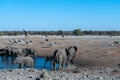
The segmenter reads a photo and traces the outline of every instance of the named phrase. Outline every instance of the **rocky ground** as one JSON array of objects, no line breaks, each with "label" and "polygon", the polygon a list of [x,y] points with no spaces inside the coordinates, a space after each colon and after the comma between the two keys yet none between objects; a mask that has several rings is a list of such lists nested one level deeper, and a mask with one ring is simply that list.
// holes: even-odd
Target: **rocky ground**
[{"label": "rocky ground", "polygon": [[100,67],[92,68],[94,67],[90,68],[84,68],[65,71],[60,70],[58,71],[48,71],[44,69],[42,70],[34,69],[30,68],[22,69],[14,69],[0,70],[0,80],[120,80],[120,67],[118,66],[114,66],[112,67]]}]

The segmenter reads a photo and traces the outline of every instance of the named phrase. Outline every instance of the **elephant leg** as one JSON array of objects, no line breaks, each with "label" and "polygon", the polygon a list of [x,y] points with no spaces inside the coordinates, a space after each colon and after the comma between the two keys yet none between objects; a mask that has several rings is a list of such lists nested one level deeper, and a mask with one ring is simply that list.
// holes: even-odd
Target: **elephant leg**
[{"label": "elephant leg", "polygon": [[56,64],[57,63],[53,62],[53,69],[56,70]]},{"label": "elephant leg", "polygon": [[19,68],[21,68],[21,62],[19,65]]},{"label": "elephant leg", "polygon": [[54,61],[52,59],[51,64],[51,70],[54,70]]},{"label": "elephant leg", "polygon": [[5,56],[7,55],[3,56],[2,60],[6,60],[7,56]]},{"label": "elephant leg", "polygon": [[63,70],[64,66],[64,62],[61,63],[61,67]]},{"label": "elephant leg", "polygon": [[62,56],[59,56],[59,69],[58,67],[59,71],[62,67],[63,60]]},{"label": "elephant leg", "polygon": [[32,62],[32,68],[36,67],[35,66],[34,62],[33,64]]},{"label": "elephant leg", "polygon": [[68,61],[65,61],[65,67],[69,66],[68,65]]},{"label": "elephant leg", "polygon": [[51,60],[50,64],[50,68],[52,71],[52,64],[53,64]]},{"label": "elephant leg", "polygon": [[2,56],[2,61],[4,62],[6,59],[6,55],[4,56]]},{"label": "elephant leg", "polygon": [[73,60],[70,60],[70,63],[73,64],[74,64]]},{"label": "elephant leg", "polygon": [[70,60],[69,58],[67,65],[71,64],[72,62],[71,58]]},{"label": "elephant leg", "polygon": [[9,60],[9,56],[5,55],[5,57],[4,55],[2,59],[5,61],[8,61]]},{"label": "elephant leg", "polygon": [[36,56],[34,56],[34,65],[36,62]]},{"label": "elephant leg", "polygon": [[64,61],[63,64],[63,69],[67,68],[66,67],[66,61]]},{"label": "elephant leg", "polygon": [[64,61],[60,64],[62,64],[61,68],[62,66],[62,70],[65,70],[66,66],[66,61]]},{"label": "elephant leg", "polygon": [[11,65],[13,65],[16,58],[17,57],[13,57],[12,55],[11,60]]},{"label": "elephant leg", "polygon": [[75,56],[73,56],[72,60],[71,58],[71,63],[74,64],[74,60]]},{"label": "elephant leg", "polygon": [[59,69],[58,67],[59,71],[62,67],[62,64],[63,63],[59,62]]},{"label": "elephant leg", "polygon": [[23,63],[20,63],[19,66],[20,70],[23,66]]},{"label": "elephant leg", "polygon": [[5,55],[3,58],[3,62],[7,63],[8,65],[9,63],[9,56]]}]

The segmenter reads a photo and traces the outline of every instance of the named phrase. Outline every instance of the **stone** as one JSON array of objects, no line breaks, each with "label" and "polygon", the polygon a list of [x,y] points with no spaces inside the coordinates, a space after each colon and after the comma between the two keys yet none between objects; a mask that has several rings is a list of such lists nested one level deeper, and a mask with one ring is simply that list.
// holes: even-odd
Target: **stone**
[{"label": "stone", "polygon": [[52,80],[48,74],[47,70],[43,69],[40,75],[40,80]]}]

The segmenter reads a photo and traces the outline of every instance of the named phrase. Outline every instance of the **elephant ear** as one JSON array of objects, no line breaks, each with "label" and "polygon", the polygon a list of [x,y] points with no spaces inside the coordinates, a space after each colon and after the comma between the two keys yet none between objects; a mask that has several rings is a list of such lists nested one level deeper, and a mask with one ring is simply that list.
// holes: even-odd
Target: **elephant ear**
[{"label": "elephant ear", "polygon": [[78,47],[74,46],[75,51],[77,52],[77,48]]},{"label": "elephant ear", "polygon": [[25,49],[22,50],[23,55],[26,56],[28,55],[28,51],[26,47]]},{"label": "elephant ear", "polygon": [[67,54],[67,56],[69,56],[69,52],[67,48],[65,48],[65,50]]},{"label": "elephant ear", "polygon": [[59,50],[55,50],[53,55],[53,59],[54,59],[58,51]]},{"label": "elephant ear", "polygon": [[34,48],[29,48],[28,50],[29,54],[33,54],[36,53],[36,50],[32,49]]},{"label": "elephant ear", "polygon": [[29,55],[30,54],[34,53],[33,52],[33,49],[32,48],[28,48]]}]

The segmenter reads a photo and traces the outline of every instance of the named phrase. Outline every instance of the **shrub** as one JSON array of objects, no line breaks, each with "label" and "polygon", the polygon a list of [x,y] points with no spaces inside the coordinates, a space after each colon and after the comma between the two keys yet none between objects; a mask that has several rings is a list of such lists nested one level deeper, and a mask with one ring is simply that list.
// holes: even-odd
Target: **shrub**
[{"label": "shrub", "polygon": [[4,36],[4,33],[2,32],[0,32],[0,36]]}]

